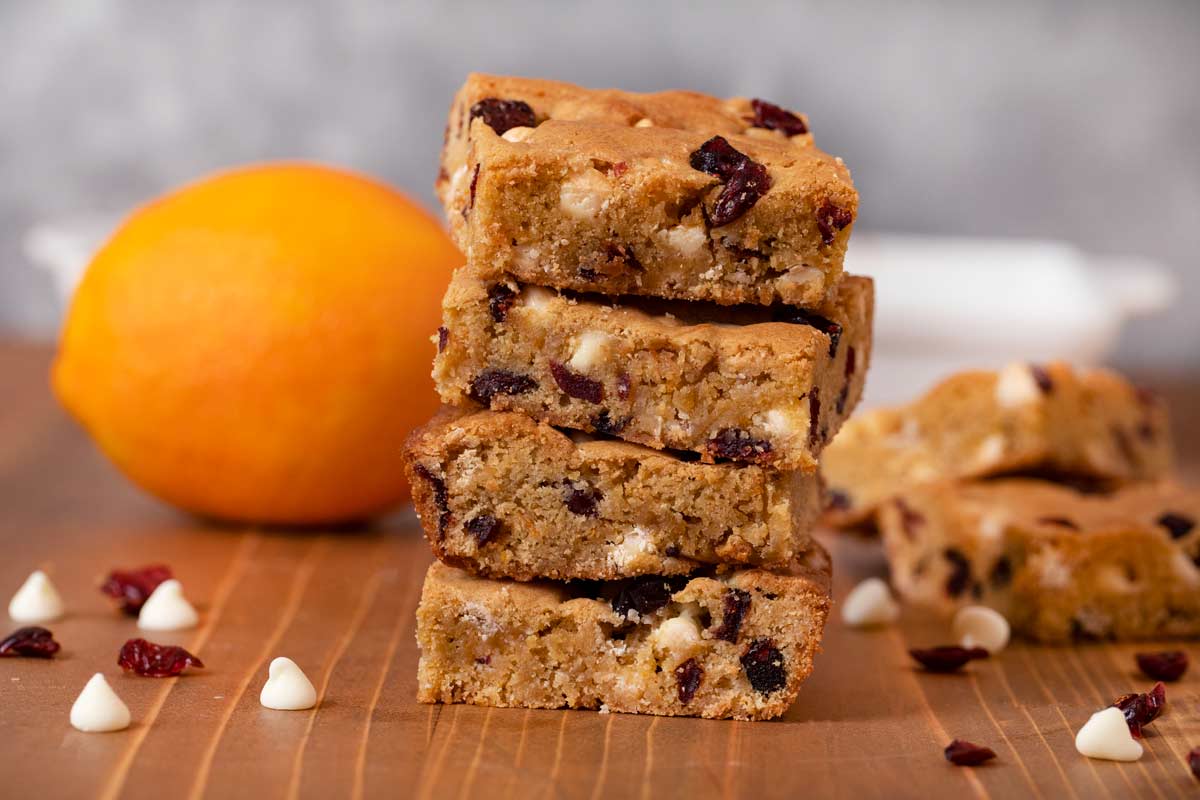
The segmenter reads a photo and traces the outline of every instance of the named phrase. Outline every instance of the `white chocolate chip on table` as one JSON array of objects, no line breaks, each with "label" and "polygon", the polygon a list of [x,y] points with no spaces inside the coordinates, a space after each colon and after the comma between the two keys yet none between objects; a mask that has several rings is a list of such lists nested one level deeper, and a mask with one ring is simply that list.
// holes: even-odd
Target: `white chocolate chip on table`
[{"label": "white chocolate chip on table", "polygon": [[842,602],[842,616],[845,623],[851,627],[864,628],[888,625],[896,621],[900,614],[900,607],[893,598],[888,585],[882,579],[873,577],[864,580],[854,587]]},{"label": "white chocolate chip on table", "polygon": [[61,618],[65,611],[64,604],[54,585],[43,571],[37,569],[27,579],[12,597],[8,609],[10,618],[17,622],[26,623],[49,622]]},{"label": "white chocolate chip on table", "polygon": [[184,595],[182,585],[178,580],[170,579],[160,584],[145,602],[138,616],[138,627],[144,630],[164,631],[181,630],[192,628],[198,624],[199,618],[197,612]]},{"label": "white chocolate chip on table", "polygon": [[130,725],[131,717],[129,709],[110,686],[102,673],[95,673],[88,682],[75,701],[70,711],[70,724],[82,732],[111,732],[125,729]]},{"label": "white chocolate chip on table", "polygon": [[264,707],[277,710],[303,710],[312,708],[317,703],[317,693],[312,683],[298,665],[288,657],[277,657],[270,663],[268,678],[260,693],[260,702]]},{"label": "white chocolate chip on table", "polygon": [[1005,617],[993,609],[983,606],[967,606],[960,609],[955,615],[952,625],[954,636],[964,648],[982,647],[993,655],[1004,649],[1010,638],[1010,625]]},{"label": "white chocolate chip on table", "polygon": [[1143,745],[1132,736],[1124,714],[1119,708],[1109,707],[1093,714],[1078,732],[1075,741],[1076,748],[1079,753],[1090,758],[1118,761],[1136,761],[1143,755]]}]

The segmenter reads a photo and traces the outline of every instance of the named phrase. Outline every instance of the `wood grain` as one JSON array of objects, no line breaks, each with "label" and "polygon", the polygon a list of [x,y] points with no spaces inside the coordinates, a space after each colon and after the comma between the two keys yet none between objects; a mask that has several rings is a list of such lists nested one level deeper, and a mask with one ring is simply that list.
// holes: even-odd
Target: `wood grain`
[{"label": "wood grain", "polygon": [[[46,350],[0,343],[0,591],[11,592],[33,567],[49,568],[72,613],[53,627],[65,649],[55,661],[0,660],[0,796],[153,798],[442,797],[532,798],[673,797],[1183,797],[1199,788],[1186,766],[1186,752],[1200,743],[1200,673],[1169,688],[1170,712],[1150,729],[1145,757],[1132,765],[1090,761],[1075,754],[1073,733],[1092,712],[1124,692],[1149,687],[1133,666],[1132,652],[1148,647],[1116,644],[1043,649],[1020,644],[961,675],[934,676],[913,670],[905,650],[947,640],[942,624],[912,614],[896,629],[861,634],[832,621],[814,674],[783,721],[747,723],[416,704],[414,610],[429,555],[409,512],[370,530],[301,532],[214,527],[177,514],[129,487],[57,408],[46,390]],[[177,679],[155,680],[124,676],[114,663],[120,643],[137,633],[132,620],[113,613],[94,586],[108,568],[152,561],[171,563],[204,613],[198,630],[157,637],[196,650],[209,668]],[[66,715],[77,692],[94,671],[103,671],[133,711],[135,726],[118,734],[88,735],[70,729]],[[264,710],[256,700],[270,659],[284,653],[305,667],[323,699],[311,713]],[[836,555],[835,595],[884,566],[875,545],[855,539],[826,537]],[[940,750],[954,736],[990,745],[1000,757],[987,767],[969,771],[946,764]],[[1200,391],[1180,392],[1175,408],[1194,408]]]}]

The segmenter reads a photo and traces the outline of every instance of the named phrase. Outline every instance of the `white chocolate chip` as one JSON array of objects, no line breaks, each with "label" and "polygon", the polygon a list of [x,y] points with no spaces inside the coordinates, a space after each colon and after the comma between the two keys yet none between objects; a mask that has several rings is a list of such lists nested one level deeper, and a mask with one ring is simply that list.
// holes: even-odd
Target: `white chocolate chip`
[{"label": "white chocolate chip", "polygon": [[1133,738],[1123,712],[1115,707],[1109,707],[1093,714],[1078,732],[1075,739],[1075,745],[1078,752],[1090,758],[1118,761],[1136,761],[1143,755],[1143,745]]},{"label": "white chocolate chip", "polygon": [[651,119],[647,118],[642,118],[635,123],[634,126],[640,128],[653,127],[654,123]]},{"label": "white chocolate chip", "polygon": [[993,655],[1004,649],[1010,638],[1010,626],[1005,617],[993,609],[983,606],[967,606],[960,609],[955,615],[952,626],[954,636],[964,648],[982,647]]},{"label": "white chocolate chip", "polygon": [[701,252],[707,244],[707,236],[702,226],[677,225],[664,231],[663,235],[668,245],[676,251],[681,257],[690,258]]},{"label": "white chocolate chip", "polygon": [[640,561],[647,559],[657,553],[656,549],[644,529],[639,526],[634,526],[625,536],[621,543],[612,547],[609,557],[616,566],[623,568],[636,566]]},{"label": "white chocolate chip", "polygon": [[579,337],[573,353],[567,365],[575,371],[585,372],[595,365],[607,349],[612,338],[610,334],[596,330],[585,330]]},{"label": "white chocolate chip", "polygon": [[137,626],[143,630],[164,631],[180,630],[196,627],[199,615],[184,595],[181,583],[177,580],[169,579],[158,585],[143,605],[139,614]]},{"label": "white chocolate chip", "polygon": [[1021,363],[1014,363],[1007,366],[999,372],[995,387],[995,401],[1001,408],[1010,409],[1018,408],[1038,401],[1042,395],[1034,376],[1028,365]]},{"label": "white chocolate chip", "polygon": [[687,614],[664,620],[652,634],[653,645],[660,658],[668,668],[674,666],[692,656],[702,642],[700,626],[691,615]]},{"label": "white chocolate chip", "polygon": [[779,278],[778,282],[781,286],[792,287],[802,287],[810,285],[823,283],[825,277],[823,272],[817,268],[801,265],[790,269]]},{"label": "white chocolate chip", "polygon": [[784,438],[794,432],[796,428],[794,419],[794,415],[781,409],[772,409],[767,412],[765,422],[763,426],[769,433],[776,437]]},{"label": "white chocolate chip", "polygon": [[557,296],[554,292],[541,287],[531,286],[523,289],[520,295],[521,306],[533,312],[543,313],[549,310],[549,306]]},{"label": "white chocolate chip", "polygon": [[512,249],[514,261],[518,267],[529,269],[537,267],[541,256],[540,249],[526,245],[519,245]]},{"label": "white chocolate chip", "polygon": [[897,620],[900,614],[900,608],[894,599],[887,584],[881,578],[868,578],[856,585],[846,597],[842,605],[842,616],[845,623],[851,627],[864,628],[889,625]]},{"label": "white chocolate chip", "polygon": [[975,469],[984,469],[995,465],[1003,456],[1005,448],[1005,441],[1003,435],[999,433],[994,433],[985,438],[980,444],[975,453],[972,463]]},{"label": "white chocolate chip", "polygon": [[1030,559],[1030,565],[1035,571],[1039,578],[1039,583],[1042,588],[1049,589],[1060,589],[1069,586],[1071,581],[1071,574],[1060,552],[1055,549],[1048,548]]},{"label": "white chocolate chip", "polygon": [[534,132],[534,128],[526,126],[517,126],[507,130],[500,137],[510,142],[520,142],[525,140]]},{"label": "white chocolate chip", "polygon": [[278,710],[305,710],[313,707],[317,701],[317,693],[312,683],[298,665],[287,657],[277,657],[270,663],[268,678],[260,693],[260,704],[266,708]]},{"label": "white chocolate chip", "polygon": [[84,732],[110,732],[122,730],[128,727],[131,721],[130,711],[124,702],[119,698],[101,673],[97,673],[92,676],[71,707],[69,718],[73,727]]},{"label": "white chocolate chip", "polygon": [[64,613],[64,604],[54,585],[43,571],[35,570],[26,580],[13,596],[8,607],[9,617],[17,622],[28,623],[46,622],[59,619]]},{"label": "white chocolate chip", "polygon": [[467,171],[467,165],[463,164],[456,169],[450,178],[448,187],[450,196],[454,196],[462,187]]},{"label": "white chocolate chip", "polygon": [[593,219],[603,207],[611,190],[611,186],[608,181],[599,171],[589,168],[563,183],[560,190],[560,207],[563,212],[576,219]]},{"label": "white chocolate chip", "polygon": [[1000,540],[1008,526],[1005,514],[999,511],[989,511],[981,515],[978,522],[977,529],[980,538],[988,542],[996,542]]}]

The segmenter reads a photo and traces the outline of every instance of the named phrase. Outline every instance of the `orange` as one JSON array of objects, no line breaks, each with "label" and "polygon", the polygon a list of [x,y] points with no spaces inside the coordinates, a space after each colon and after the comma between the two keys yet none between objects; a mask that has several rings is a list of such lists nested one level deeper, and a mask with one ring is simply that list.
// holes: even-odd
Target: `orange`
[{"label": "orange", "polygon": [[370,517],[408,498],[400,462],[403,437],[436,410],[430,374],[433,350],[429,340],[439,324],[441,296],[461,256],[438,223],[408,198],[366,177],[312,164],[267,164],[219,174],[180,189],[133,213],[93,259],[71,304],[52,376],[57,395],[117,466],[138,485],[181,509],[226,520],[287,524],[333,523]]}]

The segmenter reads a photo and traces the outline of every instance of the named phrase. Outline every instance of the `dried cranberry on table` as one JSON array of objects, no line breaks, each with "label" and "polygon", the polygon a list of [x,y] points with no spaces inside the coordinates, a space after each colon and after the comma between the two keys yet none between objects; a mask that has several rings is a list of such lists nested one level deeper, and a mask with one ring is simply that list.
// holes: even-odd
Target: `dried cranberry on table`
[{"label": "dried cranberry on table", "polygon": [[45,628],[38,626],[31,626],[18,629],[0,641],[0,657],[15,657],[52,658],[60,649],[59,643],[54,640],[52,632]]},{"label": "dried cranberry on table", "polygon": [[1188,655],[1182,651],[1165,651],[1163,652],[1139,653],[1135,654],[1135,658],[1140,670],[1149,677],[1158,681],[1173,682],[1179,680],[1187,670],[1189,663]]},{"label": "dried cranberry on table", "polygon": [[165,565],[150,565],[132,570],[113,570],[100,587],[101,592],[118,601],[122,611],[131,616],[137,616],[142,606],[159,584],[174,577],[170,568]]},{"label": "dried cranberry on table", "polygon": [[1200,779],[1200,747],[1192,749],[1188,754],[1188,764],[1194,776]]},{"label": "dried cranberry on table", "polygon": [[145,677],[170,677],[180,675],[188,666],[202,668],[204,664],[195,656],[182,647],[156,644],[141,638],[128,640],[120,650],[117,663],[124,669]]},{"label": "dried cranberry on table", "polygon": [[1136,738],[1141,738],[1142,728],[1152,722],[1160,716],[1166,704],[1165,691],[1165,686],[1160,680],[1148,693],[1133,693],[1124,695],[1118,698],[1112,705],[1121,710],[1125,717],[1131,733]]},{"label": "dried cranberry on table", "polygon": [[909,654],[929,672],[946,673],[956,671],[972,660],[989,658],[988,650],[979,647],[967,648],[955,645],[921,649],[910,649]]},{"label": "dried cranberry on table", "polygon": [[956,739],[944,748],[944,754],[947,760],[959,766],[976,766],[996,757],[996,753],[992,749],[964,740]]}]

